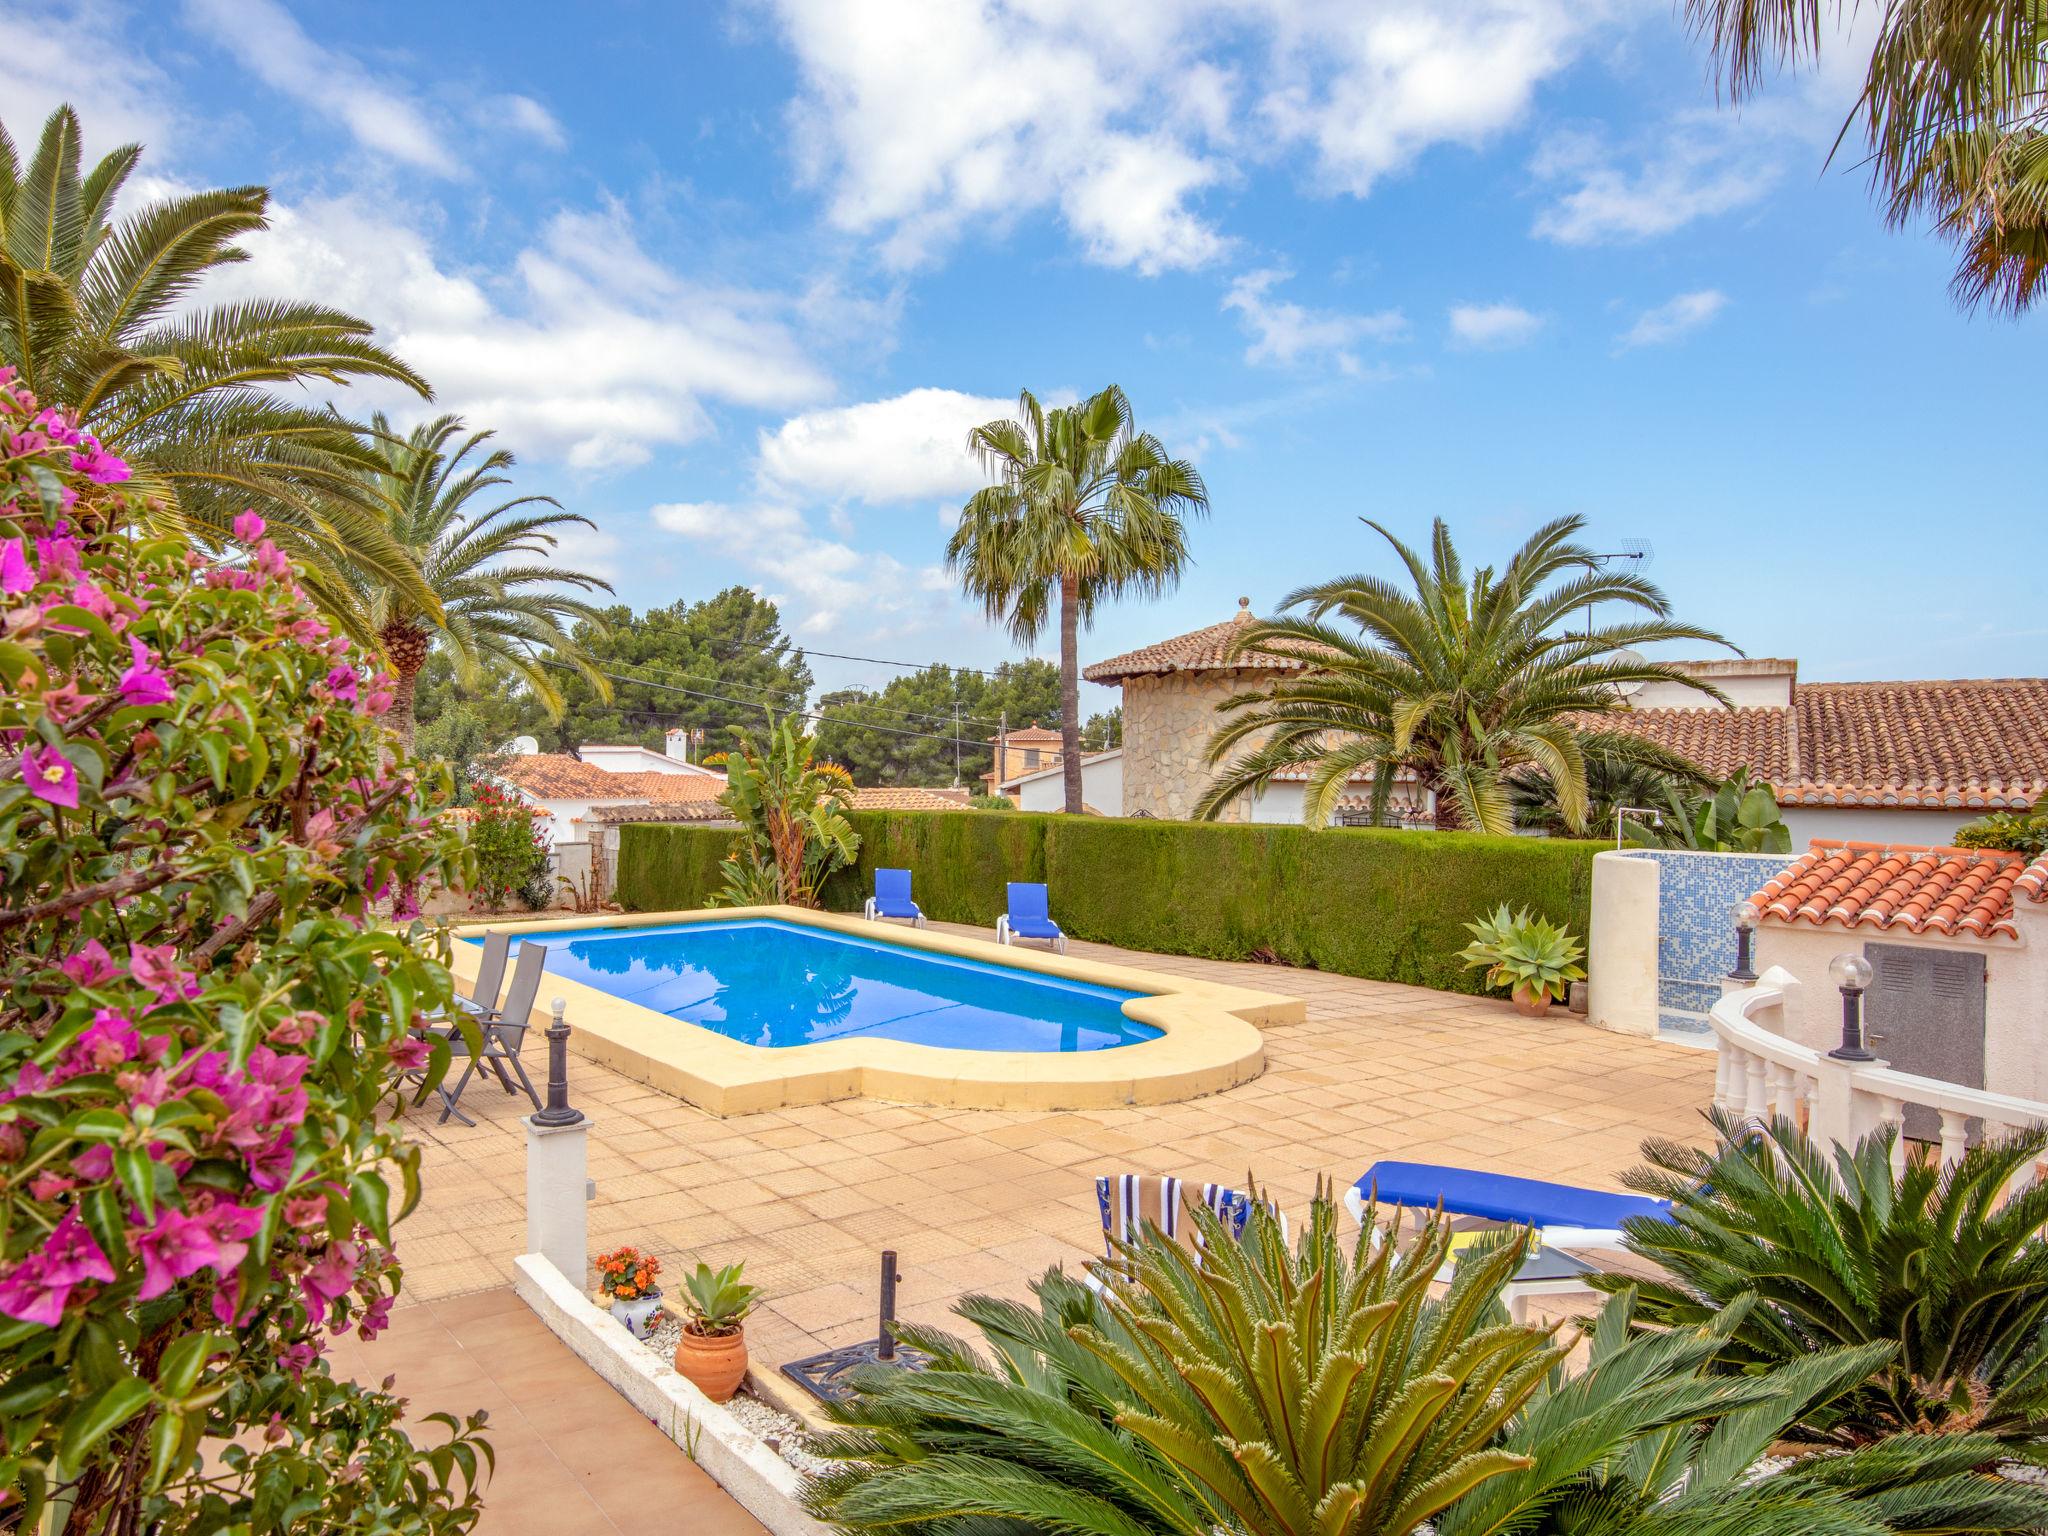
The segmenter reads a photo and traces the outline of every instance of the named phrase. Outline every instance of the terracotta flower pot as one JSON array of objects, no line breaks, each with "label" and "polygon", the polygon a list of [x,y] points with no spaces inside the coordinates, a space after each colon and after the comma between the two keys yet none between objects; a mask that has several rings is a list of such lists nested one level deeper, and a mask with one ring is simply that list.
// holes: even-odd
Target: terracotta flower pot
[{"label": "terracotta flower pot", "polygon": [[1525,985],[1514,988],[1511,998],[1514,1007],[1524,1015],[1536,1018],[1545,1017],[1551,1010],[1551,1000],[1546,992],[1541,992],[1530,986]]},{"label": "terracotta flower pot", "polygon": [[684,1323],[674,1358],[675,1369],[714,1402],[724,1403],[734,1395],[745,1375],[748,1363],[748,1354],[743,1327],[725,1335],[705,1336],[692,1332],[692,1325]]}]

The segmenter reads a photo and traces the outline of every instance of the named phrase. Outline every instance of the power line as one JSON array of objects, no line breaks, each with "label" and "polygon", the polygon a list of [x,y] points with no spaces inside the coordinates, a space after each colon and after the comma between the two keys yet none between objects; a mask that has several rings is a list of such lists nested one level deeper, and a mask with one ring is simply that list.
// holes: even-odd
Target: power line
[{"label": "power line", "polygon": [[[863,697],[854,702],[857,706],[907,718],[934,721],[944,723],[961,721],[993,726],[999,723],[996,716],[979,717],[964,713],[936,713],[910,710],[885,704],[876,699]],[[772,684],[759,684],[726,679],[713,675],[670,672],[670,676],[784,697],[792,695],[796,690]],[[1049,717],[1055,725],[1059,721],[1058,711],[1052,711]],[[834,715],[828,718],[841,719],[846,717]]]},{"label": "power line", "polygon": [[[954,736],[943,736],[841,717],[825,716],[802,708],[783,711],[814,722],[835,721],[842,725],[904,737],[936,741],[946,744],[978,749],[987,743],[970,741]],[[745,708],[758,708],[766,712],[769,706],[759,700],[740,699],[725,695],[637,678],[626,677],[600,670],[600,674],[613,681],[722,702]],[[549,663],[572,671],[563,663]]]}]

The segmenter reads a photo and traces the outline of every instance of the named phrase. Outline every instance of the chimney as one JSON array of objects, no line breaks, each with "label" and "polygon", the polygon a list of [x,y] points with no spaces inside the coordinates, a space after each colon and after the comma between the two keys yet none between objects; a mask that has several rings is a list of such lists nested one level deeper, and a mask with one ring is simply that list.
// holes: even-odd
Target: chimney
[{"label": "chimney", "polygon": [[684,762],[690,761],[690,734],[686,729],[678,727],[667,731],[665,737],[665,754],[671,759]]}]

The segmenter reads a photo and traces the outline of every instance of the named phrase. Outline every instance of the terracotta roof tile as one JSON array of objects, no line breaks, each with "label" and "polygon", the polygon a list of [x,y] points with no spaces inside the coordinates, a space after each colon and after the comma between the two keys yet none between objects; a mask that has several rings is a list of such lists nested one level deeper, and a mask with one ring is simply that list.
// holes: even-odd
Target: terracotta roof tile
[{"label": "terracotta roof tile", "polygon": [[960,811],[966,809],[959,800],[926,788],[911,786],[878,786],[857,788],[853,792],[853,809],[860,810]]},{"label": "terracotta roof tile", "polygon": [[725,787],[723,776],[706,774],[669,774],[653,771],[614,773],[563,754],[534,754],[510,758],[497,769],[498,777],[535,797],[553,799],[614,799],[664,803],[715,800]]},{"label": "terracotta roof tile", "polygon": [[1807,852],[1769,881],[1751,898],[1765,917],[1787,923],[1969,936],[2017,938],[2013,909],[2015,889],[2026,868],[2020,855],[1990,851],[1815,839]]},{"label": "terracotta roof tile", "polygon": [[[1013,746],[1023,743],[1031,744],[1044,743],[1059,743],[1062,739],[1061,732],[1056,729],[1044,728],[1033,722],[1030,726],[1011,730],[1007,734],[1007,741]],[[998,737],[990,737],[989,741],[996,741]]]},{"label": "terracotta roof tile", "polygon": [[1955,681],[1796,684],[1791,708],[1666,708],[1584,718],[1580,723],[1633,732],[1689,757],[1719,776],[1747,764],[1771,781],[1782,805],[1952,809],[1965,811],[2022,810],[2048,794],[2048,679],[1986,679]]},{"label": "terracotta roof tile", "polygon": [[671,823],[732,821],[730,812],[716,799],[660,804],[637,804],[593,807],[583,820],[608,823],[633,823],[656,822]]},{"label": "terracotta roof tile", "polygon": [[1303,663],[1263,653],[1228,654],[1228,647],[1241,626],[1252,620],[1248,599],[1240,599],[1239,611],[1229,620],[1103,660],[1084,669],[1083,676],[1092,682],[1115,682],[1127,677],[1210,670],[1297,670]]},{"label": "terracotta roof tile", "polygon": [[2044,854],[2029,865],[2014,881],[2015,896],[2023,896],[2035,903],[2048,903],[2048,854]]}]

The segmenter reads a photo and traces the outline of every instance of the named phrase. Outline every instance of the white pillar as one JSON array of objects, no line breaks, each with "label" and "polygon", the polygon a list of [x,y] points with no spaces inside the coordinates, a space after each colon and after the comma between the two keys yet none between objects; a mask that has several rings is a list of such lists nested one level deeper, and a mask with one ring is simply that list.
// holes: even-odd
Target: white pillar
[{"label": "white pillar", "polygon": [[573,1124],[557,1126],[541,1125],[530,1115],[522,1118],[527,1132],[527,1251],[545,1256],[580,1292],[588,1288],[587,1175],[587,1137],[591,1122],[587,1116]]}]

